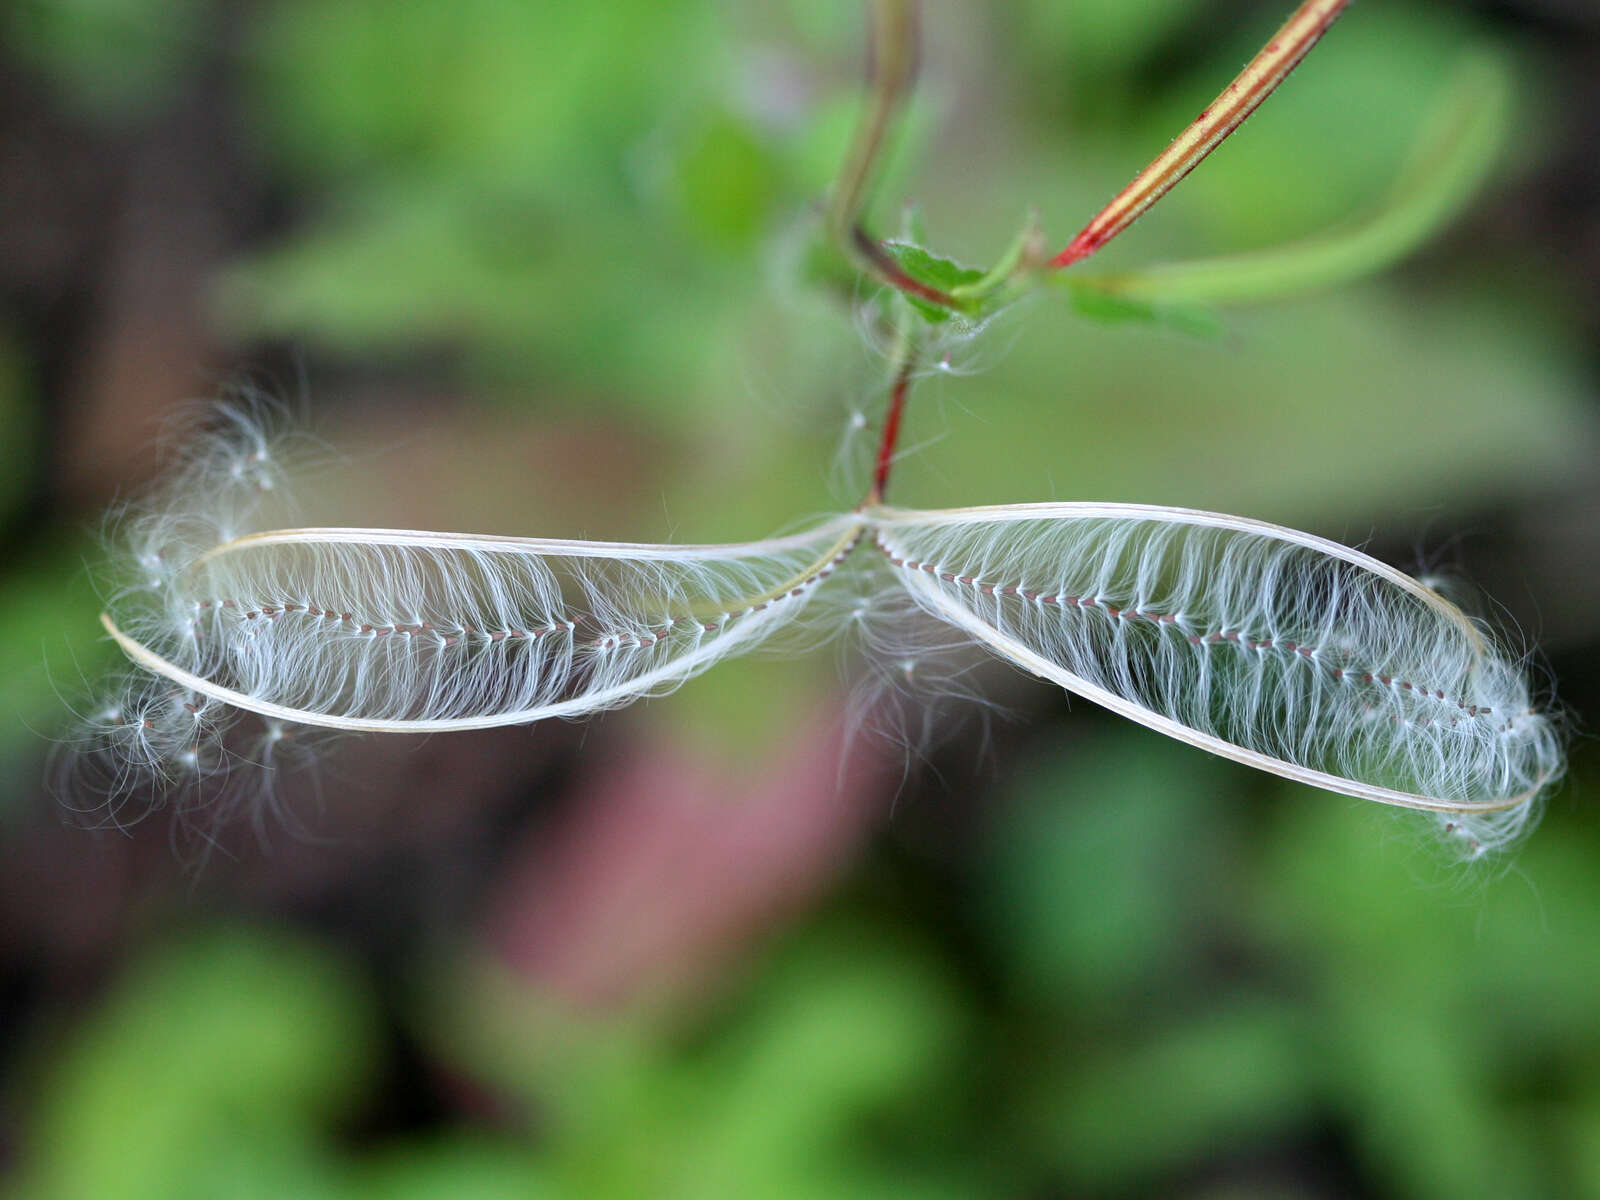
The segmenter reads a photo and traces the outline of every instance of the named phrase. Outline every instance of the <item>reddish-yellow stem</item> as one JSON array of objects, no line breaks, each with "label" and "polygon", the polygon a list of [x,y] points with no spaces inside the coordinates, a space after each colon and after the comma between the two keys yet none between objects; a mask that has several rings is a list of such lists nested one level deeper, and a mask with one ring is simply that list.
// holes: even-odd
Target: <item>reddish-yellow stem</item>
[{"label": "reddish-yellow stem", "polygon": [[889,478],[892,468],[914,364],[914,357],[908,352],[895,375],[890,394],[890,401],[880,439],[872,488],[864,504],[881,504],[884,499]]},{"label": "reddish-yellow stem", "polygon": [[1306,0],[1216,100],[1089,223],[1051,263],[1051,267],[1064,267],[1087,257],[1129,226],[1227,138],[1280,84],[1346,8],[1351,0]]}]

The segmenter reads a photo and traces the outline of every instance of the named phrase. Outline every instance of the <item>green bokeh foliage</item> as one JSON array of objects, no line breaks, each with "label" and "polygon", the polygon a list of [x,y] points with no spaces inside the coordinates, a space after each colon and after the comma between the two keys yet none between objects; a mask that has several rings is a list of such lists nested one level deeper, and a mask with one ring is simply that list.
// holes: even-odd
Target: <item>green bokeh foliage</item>
[{"label": "green bokeh foliage", "polygon": [[[1175,1195],[1221,1163],[1334,1138],[1373,1193],[1411,1198],[1600,1195],[1600,878],[1583,785],[1558,800],[1558,827],[1485,876],[1445,875],[1394,815],[1246,775],[1140,730],[1096,731],[1009,763],[982,853],[938,905],[851,886],[825,917],[803,920],[694,1030],[570,1018],[545,998],[457,967],[428,970],[407,1030],[435,1061],[522,1105],[504,1126],[463,1116],[389,1145],[353,1145],[339,1136],[352,1113],[381,1106],[384,1073],[369,979],[334,951],[273,930],[222,927],[137,948],[105,1000],[56,1029],[17,1105],[26,1117],[14,1194],[30,1197],[242,1197],[780,1196]],[[283,0],[258,6],[237,70],[265,169],[295,196],[292,229],[235,262],[217,288],[218,319],[240,340],[285,336],[334,362],[448,349],[470,389],[528,412],[652,432],[671,512],[641,511],[638,538],[734,539],[859,497],[827,486],[843,390],[875,397],[881,371],[843,310],[804,289],[810,209],[848,137],[856,95],[856,11],[846,6],[597,5]],[[907,441],[935,443],[903,463],[897,499],[933,505],[1093,497],[1223,508],[1357,536],[1388,515],[1510,501],[1592,466],[1595,428],[1570,336],[1546,309],[1454,273],[1451,242],[1422,272],[1244,313],[1209,314],[1087,293],[1019,305],[975,341],[940,346],[975,377],[919,383]],[[975,123],[919,107],[883,195],[918,194],[935,244],[978,263],[998,258],[1021,203],[1036,201],[1048,229],[1066,235],[1194,114],[1271,26],[1226,35],[1153,93],[1142,68],[1196,26],[1196,4],[1020,4],[1014,31],[987,14],[936,10],[929,35],[978,47],[985,80],[1015,51],[1018,94],[970,97]],[[1239,137],[1105,254],[1108,271],[1303,238],[1366,211],[1400,175],[1434,97],[1477,33],[1440,5],[1358,6]],[[188,5],[30,5],[17,45],[84,109],[111,120],[159,103],[195,45]],[[824,662],[721,670],[674,697],[674,721],[777,737]],[[93,624],[65,536],[6,580],[5,661],[32,662],[40,631]],[[0,696],[25,716],[56,705],[47,686],[18,671]],[[41,403],[6,365],[0,396],[14,434]],[[915,264],[946,286],[973,282],[939,252]],[[1326,1194],[1250,1184],[1235,1195]]]}]

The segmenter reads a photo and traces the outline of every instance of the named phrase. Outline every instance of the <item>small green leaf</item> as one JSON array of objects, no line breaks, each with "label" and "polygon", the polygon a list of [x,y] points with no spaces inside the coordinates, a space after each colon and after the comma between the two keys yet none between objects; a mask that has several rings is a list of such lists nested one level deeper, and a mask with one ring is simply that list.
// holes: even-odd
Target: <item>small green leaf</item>
[{"label": "small green leaf", "polygon": [[[882,243],[883,248],[904,272],[915,281],[949,295],[956,288],[975,284],[986,278],[983,271],[962,266],[951,260],[935,255],[915,244],[893,240]],[[910,294],[905,297],[924,319],[935,324],[946,322],[956,310]]]},{"label": "small green leaf", "polygon": [[884,247],[907,274],[921,282],[944,291],[975,283],[984,277],[984,271],[962,266],[949,259],[938,256],[917,245],[894,241],[884,242]]}]

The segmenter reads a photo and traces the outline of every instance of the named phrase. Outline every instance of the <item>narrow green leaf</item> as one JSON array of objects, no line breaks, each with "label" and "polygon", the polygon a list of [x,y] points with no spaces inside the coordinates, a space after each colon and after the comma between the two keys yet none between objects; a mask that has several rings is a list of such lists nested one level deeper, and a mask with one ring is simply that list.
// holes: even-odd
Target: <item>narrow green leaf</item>
[{"label": "narrow green leaf", "polygon": [[1102,288],[1091,281],[1071,276],[1056,276],[1049,281],[1066,291],[1075,312],[1091,320],[1106,324],[1151,324],[1202,337],[1215,337],[1221,332],[1221,324],[1210,310],[1193,303],[1172,303],[1165,297],[1148,299]]},{"label": "narrow green leaf", "polygon": [[1465,59],[1385,203],[1356,224],[1277,248],[1245,254],[1157,266],[1126,273],[1078,276],[1076,283],[1122,300],[1167,303],[1246,303],[1343,283],[1383,269],[1417,248],[1463,209],[1489,172],[1507,133],[1511,86],[1510,72],[1502,59],[1488,51],[1476,51]]},{"label": "narrow green leaf", "polygon": [[1042,259],[1043,236],[1036,213],[1030,211],[1012,241],[995,265],[974,282],[956,286],[950,290],[957,300],[993,301],[1023,265],[1025,258],[1030,258],[1035,264]]}]

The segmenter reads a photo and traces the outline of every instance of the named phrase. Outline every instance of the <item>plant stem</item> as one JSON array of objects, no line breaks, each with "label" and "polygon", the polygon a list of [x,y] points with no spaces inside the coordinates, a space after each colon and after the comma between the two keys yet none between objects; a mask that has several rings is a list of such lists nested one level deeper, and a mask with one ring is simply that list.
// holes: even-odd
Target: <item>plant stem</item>
[{"label": "plant stem", "polygon": [[1248,117],[1281,84],[1349,4],[1349,0],[1306,0],[1211,105],[1121,192],[1051,261],[1051,267],[1063,268],[1088,256],[1123,231],[1201,162]]},{"label": "plant stem", "polygon": [[898,363],[894,373],[877,455],[872,487],[865,501],[864,505],[875,505],[883,502],[894,459],[915,362],[915,355],[912,338],[902,333],[899,344]]},{"label": "plant stem", "polygon": [[833,243],[862,271],[887,286],[946,307],[958,307],[949,295],[909,277],[859,223],[876,170],[881,162],[889,133],[914,82],[918,66],[919,12],[917,0],[875,0],[871,5],[871,24],[867,78],[867,101],[846,159],[835,182],[827,210],[828,233]]}]

